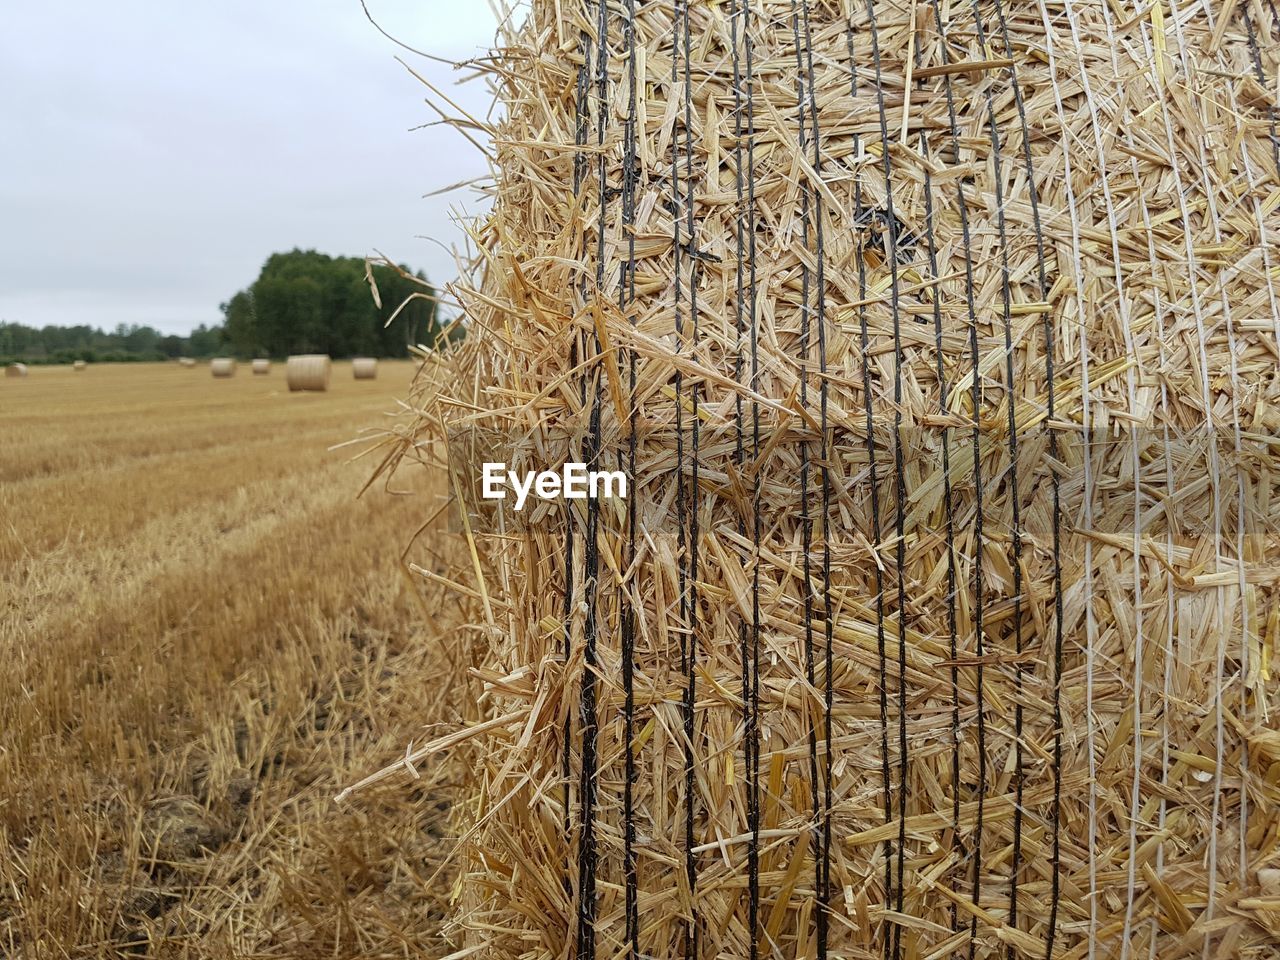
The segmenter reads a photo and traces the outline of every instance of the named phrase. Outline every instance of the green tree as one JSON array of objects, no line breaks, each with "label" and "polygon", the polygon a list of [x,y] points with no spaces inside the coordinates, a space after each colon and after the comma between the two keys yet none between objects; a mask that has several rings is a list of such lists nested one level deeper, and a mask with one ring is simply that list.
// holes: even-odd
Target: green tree
[{"label": "green tree", "polygon": [[[190,339],[173,335],[164,336],[150,326],[121,324],[109,332],[86,325],[65,327],[47,326],[38,329],[15,323],[0,323],[0,364],[16,360],[28,363],[67,363],[77,360],[95,361],[99,360],[128,361],[157,360],[194,352]],[[221,347],[221,328],[199,328],[197,332],[205,339],[208,354]]]},{"label": "green tree", "polygon": [[[435,346],[440,333],[436,318],[434,292],[421,273],[413,274],[404,266],[399,271],[383,266],[372,268],[382,303],[380,308],[375,302],[367,280],[365,262],[355,257],[332,257],[313,250],[294,250],[269,256],[255,282],[222,305],[226,334],[233,351],[240,355],[268,354],[276,356],[305,352],[327,353],[337,357],[360,355],[406,357],[411,345]],[[397,314],[396,309],[412,294],[427,294],[413,299]]]},{"label": "green tree", "polygon": [[210,357],[220,352],[224,346],[223,327],[207,327],[202,324],[194,329],[188,339],[189,351],[190,356],[202,358]]},{"label": "green tree", "polygon": [[247,291],[241,291],[233,296],[228,302],[219,305],[224,317],[223,331],[227,342],[235,346],[237,352],[251,356],[256,356],[265,351],[259,340],[255,321],[252,295]]}]

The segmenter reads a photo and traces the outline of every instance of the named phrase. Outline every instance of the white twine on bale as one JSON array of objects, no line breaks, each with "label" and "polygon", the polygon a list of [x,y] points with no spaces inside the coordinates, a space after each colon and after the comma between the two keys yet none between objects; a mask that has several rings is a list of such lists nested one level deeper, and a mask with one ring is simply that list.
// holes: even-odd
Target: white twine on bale
[{"label": "white twine on bale", "polygon": [[[1134,494],[1133,537],[1134,615],[1135,619],[1133,727],[1134,760],[1130,794],[1129,853],[1126,888],[1126,903],[1122,936],[1122,960],[1128,958],[1135,903],[1139,821],[1143,757],[1141,717],[1144,680],[1144,617],[1141,570],[1143,524],[1140,497],[1140,449],[1135,429],[1131,435]],[[1138,149],[1130,127],[1124,126],[1125,143],[1130,149],[1130,170],[1135,185],[1152,265],[1157,263],[1146,191],[1141,190],[1137,156]],[[1113,75],[1120,76],[1110,13],[1105,8],[1103,12],[1110,44]],[[1127,391],[1131,409],[1137,409],[1133,369],[1127,370]],[[1129,354],[1137,358],[1130,326],[1126,321],[1124,333]],[[1158,289],[1154,295],[1158,326],[1163,330],[1163,311]],[[1113,264],[1119,284],[1121,275],[1121,267],[1113,236]],[[1171,454],[1166,423],[1164,449],[1167,462]],[[1162,408],[1167,395],[1162,383]],[[1163,359],[1163,343],[1160,354]]]},{"label": "white twine on bale", "polygon": [[[1173,532],[1171,527],[1166,530],[1165,616],[1166,622],[1164,659],[1160,707],[1162,715],[1161,730],[1161,789],[1156,832],[1162,838],[1156,849],[1156,872],[1162,872],[1164,864],[1164,831],[1166,827],[1168,797],[1164,792],[1168,782],[1170,751],[1169,695],[1171,683],[1175,643],[1174,623],[1175,603],[1173,564]],[[1172,463],[1172,447],[1170,442],[1168,413],[1169,405],[1167,380],[1160,380],[1163,452],[1166,463]],[[1166,361],[1165,335],[1166,331],[1163,302],[1157,290],[1155,300],[1159,362],[1162,367]],[[1153,915],[1150,926],[1150,944],[1149,960],[1155,960],[1159,918]],[[1166,470],[1165,485],[1165,497],[1172,499],[1174,491],[1172,473]],[[1148,249],[1152,262],[1156,262],[1154,237],[1148,227]]]},{"label": "white twine on bale", "polygon": [[[1203,918],[1206,923],[1212,920],[1214,915],[1217,875],[1217,838],[1220,807],[1223,734],[1222,693],[1224,644],[1218,642],[1215,663],[1214,689],[1215,743],[1216,747],[1214,784],[1208,836],[1207,901]],[[1201,388],[1206,424],[1212,424],[1212,402],[1209,388],[1208,357],[1204,319],[1198,284],[1191,282],[1190,287],[1196,331],[1196,342],[1200,360]],[[1189,226],[1190,222],[1179,164],[1172,165],[1181,216],[1185,227],[1183,234],[1189,269],[1193,277],[1199,274],[1199,263]],[[1222,524],[1221,511],[1220,474],[1216,444],[1210,441],[1210,484],[1213,512],[1214,542],[1220,545]],[[1192,75],[1186,57],[1184,39],[1179,24],[1179,12],[1174,0],[1170,0],[1170,7],[1184,72],[1188,76]],[[1171,156],[1176,156],[1171,119],[1164,98],[1160,99]],[[1215,614],[1220,623],[1223,604],[1223,588],[1219,584],[1215,589]],[[1212,938],[1205,937],[1202,955],[1207,957]],[[1215,550],[1214,574],[1220,550]],[[1161,60],[1155,64],[1157,71],[1163,65]]]},{"label": "white twine on bale", "polygon": [[[1243,140],[1239,142],[1239,150],[1249,187],[1255,220],[1259,233],[1258,246],[1261,256],[1276,341],[1280,346],[1280,311],[1272,278],[1273,273],[1269,252],[1268,233],[1262,209],[1261,186],[1256,177]],[[1237,527],[1240,591],[1245,597],[1244,542],[1243,518],[1244,514],[1244,484],[1241,478],[1238,490],[1238,520]],[[1250,604],[1246,601],[1242,606],[1242,675],[1247,679],[1250,671],[1248,615]],[[1240,753],[1244,786],[1240,795],[1242,824],[1248,825],[1249,752],[1245,750]],[[1248,861],[1247,829],[1240,830],[1240,860],[1241,880],[1245,879]],[[1235,432],[1235,449],[1238,465],[1242,462],[1239,415],[1233,396],[1233,417]],[[1248,714],[1247,686],[1242,694],[1241,712],[1242,718]],[[1234,385],[1236,375],[1236,355],[1232,348],[1232,372]],[[1237,100],[1236,93],[1237,87],[1232,86],[1232,100]],[[1220,48],[1217,60],[1224,62]],[[1225,25],[1228,19],[1224,16],[1221,22]],[[1231,336],[1234,343],[1234,331]]]},{"label": "white twine on bale", "polygon": [[[1095,852],[1096,820],[1096,763],[1094,745],[1095,736],[1092,703],[1094,672],[1093,652],[1096,631],[1094,622],[1092,540],[1086,537],[1084,544],[1084,587],[1086,602],[1086,684],[1085,710],[1088,765],[1088,853],[1090,926],[1088,956],[1092,960],[1095,955],[1097,915],[1096,857]],[[1085,447],[1082,462],[1084,492],[1082,497],[1084,529],[1092,529],[1092,474],[1088,443],[1091,418],[1086,303],[1083,285],[1084,267],[1081,249],[1079,217],[1073,184],[1070,150],[1063,150],[1064,170],[1063,182],[1070,219],[1077,316],[1081,332],[1080,345],[1082,413],[1081,421]],[[1058,79],[1052,28],[1044,0],[1039,1],[1044,24],[1049,77],[1060,123],[1067,128],[1061,88]]]},{"label": "white twine on bale", "polygon": [[[1243,457],[1239,400],[1242,393],[1238,370],[1236,328],[1223,271],[1223,261],[1219,260],[1217,272],[1221,282],[1220,296],[1228,345],[1227,354],[1231,389],[1229,393],[1235,461],[1236,497],[1236,567],[1238,595],[1235,600],[1241,614],[1241,721],[1246,715],[1249,667],[1249,605],[1246,601],[1245,538],[1244,526],[1245,510],[1244,483],[1242,472]],[[1248,792],[1248,749],[1240,750],[1241,786],[1239,793],[1240,825],[1240,848],[1239,879],[1244,882],[1247,872]],[[1203,181],[1215,244],[1221,245],[1223,240],[1216,196],[1208,179],[1209,164],[1203,137],[1197,137]],[[1219,788],[1222,780],[1223,754],[1223,729],[1218,730],[1219,743],[1217,773]],[[1206,3],[1204,8],[1207,22],[1213,27],[1212,13]],[[1177,26],[1180,51],[1184,49],[1181,36],[1181,27]],[[1219,657],[1225,656],[1224,643],[1219,650]],[[1206,955],[1209,946],[1207,940],[1205,946]],[[1231,89],[1234,100],[1234,85]]]},{"label": "white twine on bale", "polygon": [[[1228,346],[1228,370],[1231,382],[1229,397],[1232,421],[1237,495],[1236,544],[1236,566],[1238,595],[1233,604],[1241,610],[1241,642],[1242,712],[1247,703],[1249,622],[1244,561],[1244,523],[1245,511],[1244,484],[1241,476],[1242,450],[1239,404],[1241,390],[1237,364],[1235,326],[1225,280],[1221,284],[1220,295]],[[1222,787],[1225,746],[1224,739],[1222,696],[1225,643],[1220,643],[1218,650],[1216,732],[1215,807],[1219,802]],[[1248,817],[1247,798],[1248,786],[1247,749],[1240,751],[1241,758],[1240,821],[1239,826],[1242,858],[1238,868],[1241,881],[1246,878]],[[1208,159],[1205,148],[1205,138],[1197,137],[1201,162],[1202,177],[1215,245],[1223,242],[1216,197],[1208,178]],[[1172,0],[1180,52],[1185,53],[1180,26],[1177,21],[1176,8]],[[1220,604],[1225,600],[1224,584],[1216,588]],[[1223,278],[1223,261],[1219,260],[1217,266],[1218,277]],[[1210,942],[1207,937],[1203,949],[1203,956],[1208,957]],[[1205,5],[1206,19],[1212,27],[1212,14]]]},{"label": "white twine on bale", "polygon": [[[1119,230],[1096,102],[1088,70],[1081,70],[1080,74],[1096,150],[1105,209],[1110,230],[1110,245],[1117,302],[1127,353],[1137,361],[1138,355],[1134,347],[1129,303],[1125,294],[1123,265],[1119,247]],[[1135,730],[1134,781],[1132,797],[1135,812],[1138,802],[1138,778],[1142,760],[1141,727],[1143,624],[1140,566],[1141,560],[1140,483],[1138,431],[1130,430],[1134,471],[1134,554],[1135,628],[1134,696]],[[1095,954],[1097,921],[1097,872],[1092,853],[1096,840],[1096,811],[1095,756],[1093,748],[1094,727],[1092,720],[1094,650],[1095,633],[1091,633],[1086,713],[1090,718],[1090,922],[1091,926],[1090,957]],[[1133,875],[1135,861],[1132,855],[1128,865],[1129,874],[1122,955],[1127,955],[1133,904]],[[1077,18],[1071,0],[1064,0],[1076,56],[1081,63],[1084,59]],[[1136,410],[1135,373],[1131,364],[1126,371],[1126,387],[1130,410]],[[1137,815],[1130,823],[1131,850],[1136,850]],[[1087,437],[1091,443],[1091,424],[1086,415],[1084,427]],[[1103,15],[1110,35],[1110,14],[1104,3]],[[1117,72],[1115,50],[1111,48],[1113,72]],[[1087,353],[1087,333],[1082,333],[1082,343]],[[1086,496],[1086,502],[1091,506],[1091,498]],[[1091,521],[1086,524],[1092,530]]]}]

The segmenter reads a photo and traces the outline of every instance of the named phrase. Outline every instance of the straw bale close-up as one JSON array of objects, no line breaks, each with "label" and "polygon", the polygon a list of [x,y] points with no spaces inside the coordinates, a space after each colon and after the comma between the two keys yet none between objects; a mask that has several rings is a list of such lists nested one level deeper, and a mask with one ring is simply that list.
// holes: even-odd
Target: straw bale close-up
[{"label": "straw bale close-up", "polygon": [[286,364],[286,380],[288,388],[291,392],[305,391],[318,392],[328,391],[331,371],[331,361],[328,355],[303,354],[288,357]]},{"label": "straw bale close-up", "polygon": [[[527,18],[509,19],[493,58],[471,62],[496,89],[494,118],[457,121],[492,140],[493,209],[471,229],[478,253],[454,289],[469,328],[443,379],[409,398],[421,414],[399,457],[448,465],[466,563],[448,575],[472,611],[475,707],[467,725],[406,753],[401,775],[446,750],[473,750],[471,800],[462,819],[452,931],[461,957],[1273,957],[1280,946],[1276,636],[1280,630],[1275,401],[1280,350],[1280,149],[1275,138],[1280,27],[1273,4],[1002,3],[614,2],[533,0]],[[464,491],[490,458],[533,469],[575,460],[629,475],[626,500],[471,501]]]}]

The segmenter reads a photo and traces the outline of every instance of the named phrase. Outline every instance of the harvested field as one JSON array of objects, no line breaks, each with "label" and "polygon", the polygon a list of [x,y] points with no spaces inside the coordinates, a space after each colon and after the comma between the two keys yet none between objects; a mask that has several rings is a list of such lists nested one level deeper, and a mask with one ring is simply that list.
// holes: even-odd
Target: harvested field
[{"label": "harvested field", "polygon": [[[364,791],[358,803],[335,807],[332,795],[378,762],[391,762],[430,714],[448,722],[449,662],[432,632],[453,617],[452,600],[419,587],[427,618],[397,568],[401,549],[426,509],[429,486],[393,483],[401,498],[376,487],[355,499],[373,464],[349,461],[360,445],[328,450],[368,426],[386,429],[394,396],[405,394],[415,365],[386,361],[377,383],[356,382],[345,370],[328,394],[289,394],[281,380],[217,379],[173,365],[94,366],[91,378],[51,366],[0,393],[0,606],[0,957],[375,957],[446,951],[435,933],[448,883],[426,884],[442,857],[450,812],[451,771],[437,763],[413,787]],[[429,541],[413,559],[430,564]]]}]

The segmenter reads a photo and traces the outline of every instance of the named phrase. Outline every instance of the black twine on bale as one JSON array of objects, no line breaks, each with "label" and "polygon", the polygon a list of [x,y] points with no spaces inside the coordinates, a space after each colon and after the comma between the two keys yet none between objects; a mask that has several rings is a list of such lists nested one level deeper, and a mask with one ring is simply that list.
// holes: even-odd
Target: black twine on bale
[{"label": "black twine on bale", "polygon": [[[1046,272],[1045,245],[1039,207],[1039,196],[1031,150],[1031,137],[1008,26],[1002,0],[994,0],[1006,56],[1010,62],[1009,73],[1021,130],[1023,159],[1036,243],[1038,293],[1041,302],[1047,302],[1050,293]],[[1015,742],[1017,753],[1017,784],[1014,812],[1014,849],[1011,870],[1010,925],[1016,927],[1018,882],[1024,787],[1022,730],[1023,726],[1022,683],[1022,641],[1019,616],[1014,615],[1018,628],[1017,698],[1015,720]],[[1055,625],[1057,636],[1061,636],[1061,560],[1058,550],[1061,523],[1060,482],[1056,471],[1051,470],[1052,520],[1054,541],[1055,601]],[[1044,323],[1049,421],[1054,419],[1053,355],[1054,346],[1050,313],[1044,312]],[[1059,458],[1057,436],[1049,422],[1049,454],[1051,462],[1057,463]],[[1015,513],[1015,557],[1019,556],[1021,542]],[[1059,817],[1055,814],[1052,825],[1055,845],[1060,831]],[[1015,593],[1020,597],[1021,566],[1016,567]],[[1013,438],[1013,397],[1009,400],[1010,433]],[[1054,934],[1051,924],[1048,936],[1050,956]],[[1055,677],[1055,699],[1060,693],[1060,684]],[[1053,867],[1056,878],[1058,867],[1055,859]],[[1018,510],[1018,502],[1015,496],[1014,509]],[[1017,458],[1011,445],[1011,457]]]},{"label": "black twine on bale", "polygon": [[[689,620],[687,581],[687,517],[685,476],[685,451],[683,413],[683,373],[678,365],[674,373],[676,450],[677,576],[679,624],[680,664],[682,675],[689,676],[689,639],[687,627]],[[673,126],[671,149],[670,194],[673,240],[673,307],[676,356],[682,355],[684,344],[682,301],[681,254],[684,246],[681,240],[682,202],[679,174],[679,138]],[[670,82],[673,95],[678,81],[680,14],[679,0],[673,5],[672,24],[673,41]],[[688,789],[688,778],[692,768],[692,743],[686,733],[682,747],[684,755],[686,824],[692,823],[693,796]],[[692,852],[689,836],[690,830],[686,830],[685,874],[687,883]],[[688,714],[692,708],[685,695],[682,700],[683,727],[687,731],[690,725]],[[692,941],[692,918],[688,918],[685,930],[685,950],[687,955]]]},{"label": "black twine on bale", "polygon": [[[698,463],[699,426],[698,421],[698,387],[696,382],[690,386],[692,459],[688,501],[682,496],[678,497],[683,559],[681,589],[685,624],[682,665],[685,675],[683,711],[685,794],[685,878],[691,900],[685,935],[685,957],[695,960],[699,949],[696,901],[697,859],[694,834],[696,774],[695,763],[697,635],[698,509],[699,486]],[[685,149],[685,194],[682,201],[690,257],[688,285],[689,315],[692,328],[691,354],[696,354],[699,331],[696,288],[699,270],[695,239],[691,75],[691,50],[688,3],[677,0],[673,8],[673,84],[677,82],[681,40],[683,36],[683,90]],[[681,410],[684,402],[681,373],[676,373],[676,396],[679,491],[684,490],[684,454]],[[679,291],[681,286],[679,220],[677,215],[674,228],[676,236],[676,313],[677,351],[683,334]],[[679,180],[678,165],[680,154],[677,134],[673,133],[673,188],[678,196]]]},{"label": "black twine on bale", "polygon": [[[686,814],[686,853],[692,914],[691,925],[693,938],[689,956],[695,959],[699,953],[699,937],[696,901],[697,875],[697,858],[694,833],[695,749],[699,611],[698,588],[700,533],[700,384],[695,378],[690,384],[691,422],[691,455],[689,559],[689,655],[686,697],[686,736],[689,746],[689,762],[686,769],[686,791],[690,799]],[[693,142],[691,104],[689,6],[687,1],[684,8],[685,59],[685,97],[687,225],[691,249],[697,249],[694,237],[694,213]],[[696,254],[689,259],[689,309],[692,328],[691,356],[696,358],[700,339],[700,321],[697,298],[697,287],[702,260]]]},{"label": "black twine on bale", "polygon": [[[581,194],[587,127],[586,99],[588,67],[590,56],[590,38],[584,30],[579,33],[579,48],[583,61],[578,69],[575,87],[575,150],[573,164],[573,191],[575,198]],[[562,609],[562,656],[566,664],[570,658],[572,649],[572,621],[575,591],[574,556],[574,518],[572,504],[566,500],[564,509],[566,526],[563,600]],[[571,835],[571,769],[572,717],[565,722],[562,747],[563,813],[566,839]],[[580,343],[581,335],[575,332],[570,348],[570,362],[576,369],[581,357]],[[579,378],[580,401],[585,408],[586,402],[585,376]]]},{"label": "black twine on bale", "polygon": [[[1246,2],[1240,6],[1246,29],[1251,61],[1256,79],[1265,87],[1267,82],[1261,58],[1261,51],[1254,22]],[[1274,104],[1268,103],[1267,108],[1270,141],[1272,146],[1273,160],[1279,177],[1280,175],[1280,137],[1277,132],[1277,122],[1280,112]],[[1280,25],[1280,17],[1274,3],[1268,0],[1273,19]]]},{"label": "black twine on bale", "polygon": [[[831,889],[830,883],[833,797],[832,780],[833,639],[834,617],[831,601],[830,513],[831,507],[831,483],[829,461],[829,387],[827,375],[826,308],[826,257],[822,197],[816,193],[814,219],[817,266],[817,326],[819,361],[820,442],[819,455],[821,481],[822,597],[824,628],[823,738],[824,746],[823,779],[823,798],[819,868],[817,872],[817,960],[826,960],[828,950]],[[823,168],[821,131],[819,126],[814,77],[812,34],[809,0],[802,0],[806,52],[810,119],[815,174],[821,178]]]},{"label": "black twine on bale", "polygon": [[[946,597],[948,632],[949,673],[951,696],[952,770],[952,842],[958,845],[960,833],[960,755],[959,751],[960,705],[957,656],[958,640],[956,599],[957,581],[955,558],[955,509],[951,479],[950,428],[944,424],[941,428],[945,546],[947,557],[947,578]],[[930,165],[926,162],[924,166],[925,234],[930,275],[935,284],[932,290],[933,321],[935,340],[936,377],[938,382],[939,412],[942,417],[949,416],[947,401],[948,392],[944,360],[943,331],[941,306],[942,288],[939,279],[936,239],[934,225],[934,196]],[[952,899],[950,906],[952,932],[959,932],[958,904]],[[922,129],[920,136],[920,155],[927,161],[930,153],[927,133]],[[920,62],[920,50],[918,44],[915,53],[917,67]]]},{"label": "black twine on bale", "polygon": [[[590,497],[587,503],[586,543],[584,566],[586,612],[584,626],[584,663],[580,692],[580,719],[582,730],[580,799],[582,832],[579,848],[579,873],[577,951],[578,960],[594,960],[596,953],[597,870],[598,854],[596,837],[597,753],[598,724],[596,683],[599,600],[599,500]],[[605,0],[597,4],[596,129],[597,146],[603,146],[607,123],[608,97],[608,14]],[[607,219],[607,166],[605,153],[600,150],[597,164],[599,208],[597,235],[595,295],[600,297],[604,284],[604,236]],[[598,368],[593,377],[593,390],[586,458],[589,471],[598,469],[601,446],[601,374]],[[592,338],[594,355],[599,359],[603,354],[597,333]]]},{"label": "black twine on bale", "polygon": [[[817,689],[814,657],[814,586],[812,572],[812,551],[813,519],[810,512],[809,483],[811,442],[807,438],[801,442],[799,483],[803,593],[803,648],[805,675],[809,690]],[[822,868],[821,864],[820,787],[818,779],[817,734],[813,709],[806,709],[810,791],[811,840],[815,872],[815,895],[821,890]],[[800,13],[796,0],[791,0],[791,23],[797,71],[796,83],[797,151],[802,157],[806,153],[808,142],[807,88],[811,88],[813,79],[806,67],[801,40]],[[801,257],[801,321],[799,351],[799,402],[802,410],[808,407],[808,373],[811,349],[811,273],[806,259]],[[801,241],[807,254],[810,246],[811,228],[812,191],[807,179],[801,178]],[[818,947],[820,957],[825,957],[825,914],[819,903],[817,922],[819,926]]]},{"label": "black twine on bale", "polygon": [[[637,860],[634,788],[636,782],[634,669],[635,665],[635,611],[624,586],[620,591],[620,605],[626,753],[623,805],[624,833],[625,936],[628,960],[637,960],[639,952],[638,864]],[[626,0],[626,22],[624,27],[628,60],[628,108],[624,136],[622,222],[627,244],[627,259],[620,277],[619,307],[628,311],[629,323],[635,327],[635,260],[637,105],[636,46],[635,37],[635,0]],[[627,505],[626,568],[633,571],[636,556],[637,494],[635,489],[637,441],[636,437],[637,415],[635,399],[637,383],[637,353],[628,350],[629,415],[626,463],[626,474],[633,486]]]},{"label": "black twine on bale", "polygon": [[[898,750],[899,754],[898,815],[898,835],[896,855],[894,910],[901,915],[905,902],[905,878],[906,819],[909,776],[909,761],[907,731],[905,551],[906,474],[902,441],[902,354],[897,225],[893,202],[892,164],[885,106],[878,29],[872,0],[866,0],[872,47],[886,195],[885,206],[889,228],[886,233],[887,261],[890,269],[892,330],[894,351],[894,475],[896,498],[895,539],[895,564],[897,596],[898,654]],[[901,956],[902,925],[895,922],[892,933],[892,953],[896,960]]]},{"label": "black twine on bale", "polygon": [[[751,334],[751,388],[754,395],[758,387],[754,300],[754,268],[752,264],[750,306],[746,305],[746,264],[755,260],[744,256],[744,246],[749,242],[754,246],[754,194],[750,175],[743,177],[743,110],[747,110],[747,131],[753,122],[751,98],[751,73],[748,65],[746,98],[743,94],[742,58],[739,52],[739,20],[741,16],[741,34],[749,64],[750,52],[748,9],[745,0],[734,0],[730,20],[733,61],[735,190],[736,204],[735,229],[735,344],[734,381],[742,382],[744,364],[744,336]],[[759,869],[758,738],[756,731],[758,700],[754,699],[754,659],[758,658],[759,620],[759,463],[753,464],[752,577],[753,612],[750,628],[744,618],[739,618],[738,633],[742,685],[744,785],[746,795],[748,894],[749,960],[758,960]],[[745,437],[742,396],[735,391],[735,463],[740,478],[745,467]],[[755,421],[753,456],[758,459],[759,449],[758,404],[752,399]],[[738,531],[745,541],[745,519],[739,516]],[[748,143],[747,164],[753,163],[753,142]],[[752,310],[749,331],[746,319],[746,309]],[[749,204],[744,204],[744,184],[749,194]]]},{"label": "black twine on bale", "polygon": [[[869,489],[872,527],[870,541],[873,550],[878,551],[882,529],[877,460],[869,360],[869,337],[866,313],[866,288],[865,239],[862,231],[857,231],[856,254],[858,270],[858,314],[860,335],[861,369],[869,466]],[[872,557],[875,586],[876,629],[878,664],[878,683],[883,813],[886,825],[892,823],[892,794],[888,731],[887,666],[884,601],[884,574],[877,557]],[[893,848],[891,840],[887,835],[883,842],[884,868],[884,895],[887,909],[893,894]],[[853,40],[853,25],[851,17],[846,26],[846,40],[851,78],[851,96],[857,97],[857,76]],[[855,182],[855,207],[862,210],[861,175]],[[886,933],[882,941],[882,953],[887,958],[890,954],[890,938]],[[855,155],[860,153],[860,146],[855,136]]]},{"label": "black twine on bale", "polygon": [[[1013,358],[1010,273],[1001,153],[1002,146],[998,128],[992,85],[987,85],[985,95],[994,174],[994,188],[1001,261],[1001,289],[1006,381],[1005,397],[1010,461],[1007,484],[1010,491],[1013,558],[1013,626],[1016,646],[1014,707],[1015,711],[1014,749],[1015,753],[1015,800],[1008,925],[1017,929],[1017,893],[1022,841],[1022,807],[1024,772],[1022,741],[1023,714],[1022,697],[1023,685],[1022,642],[1022,553],[1021,518],[1019,499],[1016,409],[1016,387]],[[980,12],[975,1],[973,9],[976,36],[981,47],[986,50],[986,36]],[[1013,957],[1014,949],[1011,943],[1008,949],[1009,957]]]},{"label": "black twine on bale", "polygon": [[[984,516],[980,464],[980,417],[981,383],[971,241],[964,187],[966,177],[957,178],[957,197],[965,259],[965,289],[973,381],[972,388],[973,422],[971,450],[974,467],[975,508],[974,529],[974,622],[976,671],[978,788],[976,820],[974,833],[972,903],[979,906],[981,889],[981,847],[986,787],[986,762],[984,680],[983,601],[982,557],[984,546],[983,520]],[[960,163],[960,147],[952,81],[949,74],[943,74],[954,163]],[[944,65],[950,63],[947,35],[942,22],[938,0],[931,0]],[[976,949],[977,912],[970,921],[969,958],[973,959]],[[962,785],[957,781],[953,788],[958,794]],[[958,762],[954,771],[959,772]]]},{"label": "black twine on bale", "polygon": [[759,863],[761,820],[760,785],[760,689],[759,684],[761,631],[760,574],[762,525],[761,504],[761,439],[759,398],[760,384],[758,313],[757,309],[755,161],[754,52],[750,28],[750,8],[743,0],[743,32],[746,75],[747,145],[747,196],[748,274],[747,299],[749,314],[750,346],[750,377],[752,393],[752,449],[753,471],[752,509],[752,607],[749,714],[746,738],[749,749],[749,767],[746,772],[749,788],[748,888],[751,960],[759,957],[760,874]]}]

